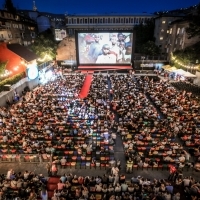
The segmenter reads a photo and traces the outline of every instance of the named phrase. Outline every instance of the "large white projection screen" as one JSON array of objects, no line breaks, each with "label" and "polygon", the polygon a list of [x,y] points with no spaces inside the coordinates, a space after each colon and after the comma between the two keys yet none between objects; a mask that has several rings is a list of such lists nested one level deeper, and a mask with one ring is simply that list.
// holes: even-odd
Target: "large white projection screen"
[{"label": "large white projection screen", "polygon": [[106,32],[100,33],[94,32],[96,33],[78,33],[78,49],[79,63],[82,64],[99,64],[97,65],[106,64],[130,64],[131,62],[132,50],[132,43],[133,33],[123,32],[111,32],[113,33]]}]

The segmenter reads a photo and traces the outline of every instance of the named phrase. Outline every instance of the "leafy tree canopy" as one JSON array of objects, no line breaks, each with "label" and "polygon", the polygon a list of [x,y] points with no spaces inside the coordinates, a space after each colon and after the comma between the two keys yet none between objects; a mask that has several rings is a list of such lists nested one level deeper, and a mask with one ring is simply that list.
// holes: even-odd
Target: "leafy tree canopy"
[{"label": "leafy tree canopy", "polygon": [[13,4],[12,0],[5,0],[4,8],[8,11],[14,14],[16,14],[16,9]]},{"label": "leafy tree canopy", "polygon": [[138,54],[139,53],[147,55],[156,55],[159,53],[159,49],[155,44],[154,32],[154,28],[155,24],[154,25],[154,20],[150,20],[145,23],[147,24],[142,24],[142,23],[136,26],[135,27],[134,29],[136,33],[136,38],[137,38],[135,42],[135,50]]},{"label": "leafy tree canopy", "polygon": [[56,57],[57,43],[54,38],[54,36],[51,30],[52,29],[49,29],[39,34],[36,38],[34,42],[30,47],[30,51],[31,50],[37,55],[41,58],[44,58],[46,54],[47,55],[51,56],[52,59],[55,59]]},{"label": "leafy tree canopy", "polygon": [[4,73],[6,68],[7,62],[0,62],[0,74],[3,74]]},{"label": "leafy tree canopy", "polygon": [[190,39],[191,38],[197,36],[199,36],[200,38],[200,4],[197,5],[196,13],[194,14],[189,15],[188,18],[189,22],[189,26],[186,30],[187,33]]},{"label": "leafy tree canopy", "polygon": [[[199,57],[200,53],[200,42],[197,43],[191,46],[186,48],[183,50],[178,50],[173,53],[173,54],[179,61],[185,65],[196,65],[200,63]],[[178,68],[178,63],[177,66]]]}]

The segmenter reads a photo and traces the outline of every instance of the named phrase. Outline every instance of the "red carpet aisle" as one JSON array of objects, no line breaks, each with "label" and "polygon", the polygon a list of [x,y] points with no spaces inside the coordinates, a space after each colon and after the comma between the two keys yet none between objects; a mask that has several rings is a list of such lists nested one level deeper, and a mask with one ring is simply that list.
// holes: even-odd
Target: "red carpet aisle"
[{"label": "red carpet aisle", "polygon": [[92,74],[88,74],[85,79],[84,83],[80,92],[79,95],[80,98],[84,98],[87,97],[87,96],[89,92],[90,86],[92,81],[93,75]]},{"label": "red carpet aisle", "polygon": [[53,196],[55,188],[56,190],[57,188],[57,183],[59,183],[60,177],[50,177],[47,184],[48,197],[51,198]]}]

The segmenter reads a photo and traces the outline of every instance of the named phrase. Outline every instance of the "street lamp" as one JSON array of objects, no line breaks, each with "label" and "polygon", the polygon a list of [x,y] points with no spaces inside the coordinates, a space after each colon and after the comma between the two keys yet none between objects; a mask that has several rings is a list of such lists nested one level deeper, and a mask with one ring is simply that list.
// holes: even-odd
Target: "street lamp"
[{"label": "street lamp", "polygon": [[141,56],[142,62],[142,72],[143,70],[144,64],[145,56]]}]

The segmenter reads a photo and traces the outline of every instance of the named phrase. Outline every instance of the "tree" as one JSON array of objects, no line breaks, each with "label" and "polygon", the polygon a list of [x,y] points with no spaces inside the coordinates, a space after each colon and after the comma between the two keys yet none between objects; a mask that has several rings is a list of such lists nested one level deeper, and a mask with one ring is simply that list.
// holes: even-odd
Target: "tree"
[{"label": "tree", "polygon": [[[177,60],[180,62],[185,65],[196,65],[197,60],[199,60],[200,50],[200,42],[199,42],[195,44],[182,50],[178,50],[174,52],[173,51],[173,55],[177,58]],[[177,68],[182,67],[179,64],[175,63],[174,63]]]},{"label": "tree", "polygon": [[197,5],[196,13],[191,15],[188,15],[189,25],[188,29],[187,27],[186,30],[186,31],[189,37],[189,39],[193,37],[198,36],[200,37],[200,4]]},{"label": "tree", "polygon": [[16,8],[14,6],[12,2],[12,0],[5,0],[5,3],[4,8],[8,11],[13,14],[16,14]]},{"label": "tree", "polygon": [[154,25],[154,20],[150,20],[145,23],[147,24],[142,24],[142,23],[136,26],[135,27],[134,29],[136,33],[136,38],[137,38],[135,42],[135,52],[147,55],[154,55],[159,53],[159,49],[155,44],[154,31],[155,23]]},{"label": "tree", "polygon": [[7,62],[0,62],[0,75],[4,73],[6,68]]},{"label": "tree", "polygon": [[141,45],[140,52],[141,50],[141,54],[153,56],[158,55],[160,52],[160,50],[158,46],[156,45],[155,44],[153,41],[149,41],[145,43],[146,44]]},{"label": "tree", "polygon": [[56,58],[57,42],[55,42],[54,36],[51,30],[52,29],[49,29],[39,34],[32,45],[30,46],[30,50],[31,50],[37,55],[41,58],[44,58],[46,54],[47,55],[49,56],[53,59],[55,59]]}]

